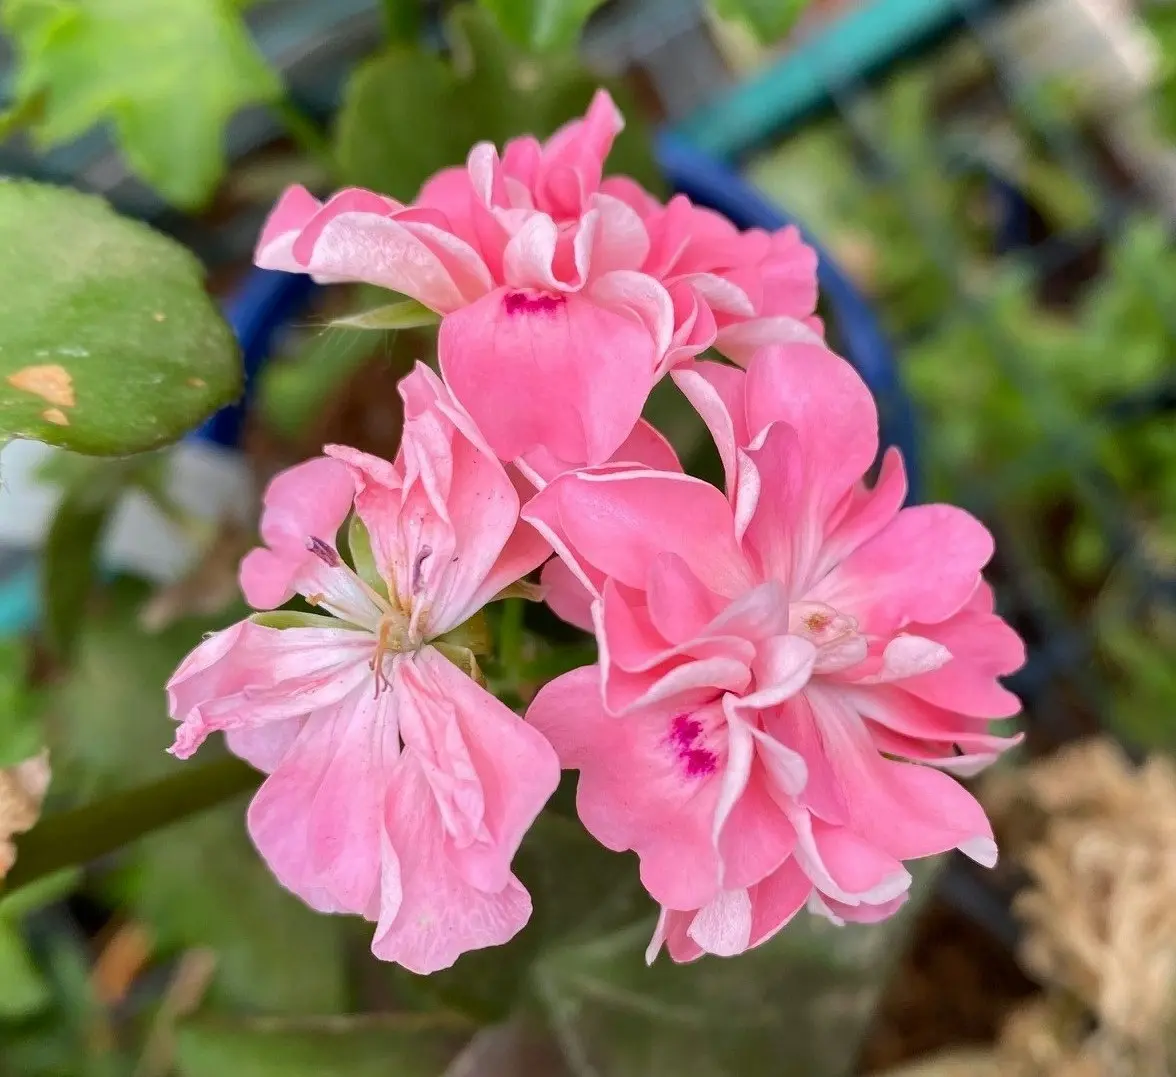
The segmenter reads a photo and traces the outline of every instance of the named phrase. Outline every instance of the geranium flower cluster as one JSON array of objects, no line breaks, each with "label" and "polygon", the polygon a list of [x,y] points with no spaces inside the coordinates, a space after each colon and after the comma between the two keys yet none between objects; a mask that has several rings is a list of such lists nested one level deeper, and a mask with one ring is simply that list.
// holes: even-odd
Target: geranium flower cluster
[{"label": "geranium flower cluster", "polygon": [[[877,410],[861,378],[825,344],[816,308],[816,257],[794,230],[745,232],[680,196],[663,205],[629,179],[601,177],[622,117],[602,91],[585,115],[548,139],[474,146],[465,168],[438,173],[410,206],[363,190],[346,190],[321,203],[299,187],[284,194],[259,239],[257,264],[330,281],[367,281],[416,299],[441,315],[438,374],[421,364],[400,383],[406,422],[393,463],[339,445],[275,478],[266,492],[259,547],[240,566],[243,592],[258,614],[203,641],[168,682],[178,755],[187,758],[212,731],[224,731],[230,749],[268,774],[247,813],[251,837],[280,882],[317,910],[362,915],[375,923],[374,954],[422,973],[447,967],[464,951],[504,943],[527,923],[531,899],[510,868],[524,834],[556,787],[561,766],[579,771],[578,810],[585,827],[609,849],[636,851],[643,884],[661,910],[648,956],[734,955],[767,940],[804,907],[838,922],[882,920],[903,904],[911,881],[905,862],[956,848],[985,865],[997,858],[991,828],[978,802],[949,775],[972,775],[1014,742],[988,733],[989,721],[1019,710],[998,679],[1023,663],[1022,643],[997,614],[981,572],[993,552],[989,532],[966,512],[943,504],[906,508],[903,463],[891,449],[871,486],[865,484],[878,450]],[[543,595],[558,615],[596,635],[600,660],[545,684],[521,719],[479,684],[477,657],[489,647],[481,607],[540,567]],[[685,474],[668,442],[640,417],[652,387],[667,373],[707,424],[727,472],[723,490]],[[318,612],[278,610],[298,594]]]}]

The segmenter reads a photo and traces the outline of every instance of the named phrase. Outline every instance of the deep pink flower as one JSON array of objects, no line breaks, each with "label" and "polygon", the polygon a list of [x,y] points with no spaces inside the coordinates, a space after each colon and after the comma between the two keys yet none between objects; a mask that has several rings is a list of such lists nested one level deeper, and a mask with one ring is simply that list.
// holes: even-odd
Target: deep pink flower
[{"label": "deep pink flower", "polygon": [[[250,835],[279,880],[318,911],[358,913],[377,923],[372,952],[421,973],[447,967],[464,951],[507,942],[530,918],[530,898],[509,868],[520,840],[558,782],[558,763],[549,744],[454,663],[472,661],[466,624],[487,601],[541,563],[550,549],[529,527],[518,524],[519,499],[505,471],[434,374],[421,366],[401,383],[407,422],[395,465],[342,446],[277,476],[268,488],[260,532],[268,545],[247,555],[240,572],[243,591],[255,608],[272,608],[298,594],[329,616],[263,614],[209,637],[182,663],[168,685],[171,714],[181,722],[172,751],[186,759],[212,731],[223,730],[233,751],[269,774],[248,809]],[[370,555],[353,549],[357,573],[336,549],[336,533],[352,508],[370,535]]]},{"label": "deep pink flower", "polygon": [[814,313],[818,296],[816,252],[804,243],[796,227],[788,226],[772,234],[758,228],[741,232],[719,213],[694,205],[680,194],[664,205],[627,177],[606,179],[601,189],[630,205],[641,219],[649,237],[649,251],[639,269],[662,283],[671,296],[674,309],[674,331],[670,349],[662,359],[662,369],[669,369],[711,347],[744,366],[758,347],[801,340],[820,342],[824,327]]},{"label": "deep pink flower", "polygon": [[838,920],[879,920],[901,905],[911,878],[902,862],[956,848],[987,865],[997,856],[990,825],[974,798],[941,770],[972,773],[1013,742],[987,733],[988,719],[1015,713],[1019,703],[995,679],[1022,664],[1023,645],[992,609],[992,596],[979,574],[993,552],[989,533],[966,512],[941,504],[902,509],[906,483],[898,453],[890,452],[872,489],[861,482],[877,451],[877,415],[870,394],[850,366],[818,345],[801,344],[760,350],[746,372],[708,362],[674,375],[708,422],[727,467],[728,494],[689,476],[611,467],[561,475],[535,497],[523,512],[552,542],[569,572],[552,604],[583,620],[572,577],[584,592],[600,649],[600,665],[571,672],[543,688],[527,718],[551,739],[565,767],[580,769],[578,804],[583,823],[606,847],[638,852],[644,885],[664,909],[651,954],[665,942],[676,959],[736,953],[765,941],[804,905]]},{"label": "deep pink flower", "polygon": [[562,128],[543,144],[530,137],[511,140],[500,155],[489,142],[473,147],[465,168],[444,170],[428,182],[411,206],[362,190],[343,190],[322,205],[302,188],[289,189],[274,209],[259,240],[255,261],[263,267],[311,274],[323,281],[361,280],[411,296],[444,316],[438,344],[443,377],[501,460],[537,455],[565,466],[598,465],[610,460],[632,432],[654,382],[672,365],[717,342],[739,357],[751,341],[788,340],[813,333],[811,315],[816,298],[815,257],[791,228],[773,236],[758,231],[741,234],[721,218],[679,199],[662,208],[630,180],[602,181],[603,162],[624,122],[607,93],[599,91],[585,116]]}]

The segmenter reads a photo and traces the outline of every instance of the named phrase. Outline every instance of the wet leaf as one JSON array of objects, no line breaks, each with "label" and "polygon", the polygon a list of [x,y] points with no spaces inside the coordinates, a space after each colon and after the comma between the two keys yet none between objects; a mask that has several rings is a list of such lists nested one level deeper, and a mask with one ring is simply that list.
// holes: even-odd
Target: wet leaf
[{"label": "wet leaf", "polygon": [[171,443],[239,394],[242,374],[232,333],[203,289],[201,265],[185,249],[141,224],[118,217],[102,200],[69,190],[10,180],[0,182],[0,291],[5,295],[5,315],[0,324],[0,437],[27,437],[95,455],[124,455]]}]

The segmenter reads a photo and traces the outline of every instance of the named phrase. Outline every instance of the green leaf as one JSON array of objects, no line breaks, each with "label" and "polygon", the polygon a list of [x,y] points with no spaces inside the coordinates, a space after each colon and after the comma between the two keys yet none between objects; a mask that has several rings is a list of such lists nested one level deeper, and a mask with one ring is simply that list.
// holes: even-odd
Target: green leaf
[{"label": "green leaf", "polygon": [[537,51],[572,48],[577,44],[582,26],[592,12],[602,4],[604,0],[479,0],[482,7],[493,15],[501,29],[518,45]]},{"label": "green leaf", "polygon": [[118,217],[99,199],[68,190],[18,181],[0,181],[0,291],[5,297],[5,316],[0,322],[0,438],[27,437],[95,455],[123,455],[171,443],[240,393],[241,371],[233,335],[203,289],[201,265],[181,247],[143,225]]},{"label": "green leaf", "polygon": [[279,80],[253,44],[234,4],[219,0],[6,0],[2,10],[4,25],[15,41],[21,57],[16,93],[21,103],[36,99],[40,106],[33,131],[41,145],[51,146],[74,139],[98,123],[110,122],[133,168],[169,200],[185,208],[197,208],[210,197],[224,171],[223,128],[243,105],[277,100],[282,94]]},{"label": "green leaf", "polygon": [[[585,110],[600,82],[568,55],[535,59],[510,46],[484,12],[461,6],[452,13],[447,27],[452,49],[453,63],[414,47],[395,44],[357,69],[346,89],[336,128],[337,155],[347,180],[406,201],[413,199],[423,182],[441,168],[463,164],[472,145],[485,139],[499,144],[526,132],[543,138]],[[609,161],[609,171],[624,171],[655,191],[661,185],[647,133],[623,91],[614,88],[614,96],[627,115],[628,125],[618,138]]]},{"label": "green leaf", "polygon": [[13,766],[37,754],[44,745],[39,696],[29,686],[29,653],[23,639],[0,639],[0,768]]},{"label": "green leaf", "polygon": [[444,1018],[407,1016],[333,1018],[320,1020],[232,1022],[207,1018],[181,1026],[177,1037],[176,1058],[179,1077],[412,1077],[440,1077],[470,1030],[464,1023]]},{"label": "green leaf", "polygon": [[368,310],[351,316],[334,319],[330,324],[335,327],[372,330],[395,330],[435,325],[440,322],[440,316],[422,304],[412,299],[405,300]]},{"label": "green leaf", "polygon": [[775,43],[789,31],[809,4],[809,0],[712,0],[714,9],[721,17],[743,23],[765,44]]},{"label": "green leaf", "polygon": [[42,976],[35,966],[17,927],[5,919],[0,918],[0,1017],[12,1019],[27,1017],[45,1008],[51,1000],[49,989]]}]

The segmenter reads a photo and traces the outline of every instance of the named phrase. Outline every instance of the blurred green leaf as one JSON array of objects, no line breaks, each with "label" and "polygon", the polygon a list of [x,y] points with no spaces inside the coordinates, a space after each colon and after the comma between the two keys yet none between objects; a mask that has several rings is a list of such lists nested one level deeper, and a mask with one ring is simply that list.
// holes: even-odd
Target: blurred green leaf
[{"label": "blurred green leaf", "polygon": [[24,640],[13,638],[0,639],[0,768],[12,766],[32,757],[44,746],[44,733],[41,720],[41,698],[31,687],[28,680],[30,656]]},{"label": "blurred green leaf", "polygon": [[234,335],[204,291],[200,264],[184,248],[141,224],[118,217],[102,200],[64,189],[10,180],[0,182],[0,291],[5,295],[5,315],[0,325],[0,441],[9,436],[27,437],[96,455],[121,455],[146,450],[175,440],[240,393],[241,372]]},{"label": "blurred green leaf", "polygon": [[2,10],[4,24],[21,55],[16,90],[19,101],[39,103],[33,132],[44,147],[70,141],[97,124],[109,121],[133,168],[169,200],[185,208],[197,208],[211,196],[224,170],[223,128],[243,105],[278,100],[282,91],[279,80],[254,45],[233,3],[221,0],[29,0],[6,0]]},{"label": "blurred green leaf", "polygon": [[380,0],[384,15],[385,29],[389,40],[411,42],[420,41],[422,6],[419,0]]},{"label": "blurred green leaf", "polygon": [[505,34],[517,45],[537,51],[574,48],[579,39],[581,28],[591,13],[602,4],[605,0],[479,0],[482,7],[492,14]]},{"label": "blurred green leaf", "polygon": [[462,1022],[426,1017],[390,1015],[386,1017],[343,1017],[318,1020],[231,1022],[213,1019],[196,1020],[179,1028],[176,1054],[179,1077],[443,1077],[447,1064],[471,1030]]},{"label": "blurred green leaf", "polygon": [[807,7],[810,0],[711,0],[715,11],[722,17],[743,23],[765,44],[775,43],[787,33]]},{"label": "blurred green leaf", "polygon": [[21,1018],[34,1014],[48,1005],[51,998],[48,986],[32,959],[16,925],[6,918],[0,917],[0,1018]]},{"label": "blurred green leaf", "polygon": [[[346,89],[336,128],[337,156],[348,181],[406,201],[413,199],[423,182],[442,167],[463,165],[471,146],[482,140],[500,143],[526,132],[543,138],[585,110],[598,84],[570,55],[538,59],[521,54],[505,42],[485,14],[471,8],[457,8],[447,24],[453,52],[452,62],[405,44],[395,44],[357,68]],[[628,127],[619,137],[609,162],[609,171],[624,171],[654,189],[660,184],[648,137],[633,108],[628,108]],[[619,105],[626,107],[624,94],[617,94]]]},{"label": "blurred green leaf", "polygon": [[72,893],[82,881],[82,871],[77,868],[67,868],[53,873],[25,886],[7,890],[0,898],[0,918],[14,922],[29,913],[60,900]]}]

